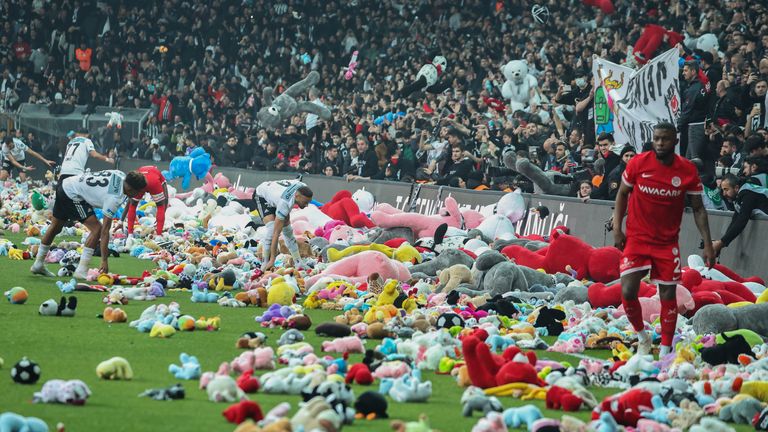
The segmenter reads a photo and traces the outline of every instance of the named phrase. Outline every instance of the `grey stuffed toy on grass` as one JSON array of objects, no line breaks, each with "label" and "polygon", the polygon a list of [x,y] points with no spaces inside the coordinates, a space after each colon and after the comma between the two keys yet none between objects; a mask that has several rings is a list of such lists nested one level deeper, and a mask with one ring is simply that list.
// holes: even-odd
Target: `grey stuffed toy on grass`
[{"label": "grey stuffed toy on grass", "polygon": [[414,244],[415,237],[411,228],[403,227],[395,227],[391,228],[375,228],[370,231],[368,235],[368,242],[383,244],[391,239],[400,238],[404,238],[409,244]]},{"label": "grey stuffed toy on grass", "polygon": [[532,285],[537,284],[552,288],[556,285],[555,280],[552,276],[524,266],[520,266],[510,261],[503,255],[497,251],[490,250],[481,254],[477,259],[473,268],[473,278],[476,282],[474,288],[463,283],[456,290],[463,294],[474,296],[486,294],[492,296],[514,291],[527,292]]},{"label": "grey stuffed toy on grass", "polygon": [[423,273],[429,276],[436,276],[441,271],[456,264],[463,264],[468,267],[472,267],[474,263],[473,259],[463,251],[456,249],[449,249],[444,251],[434,259],[411,267],[410,270],[411,274],[418,273]]},{"label": "grey stuffed toy on grass", "polygon": [[698,334],[716,334],[728,331],[740,329],[746,329],[751,330],[764,337],[768,337],[768,303],[761,303],[748,305],[736,308],[730,308],[721,304],[712,304],[702,307],[694,316],[692,320],[692,324],[694,331]]},{"label": "grey stuffed toy on grass", "polygon": [[306,93],[310,88],[318,83],[320,79],[320,74],[316,71],[312,71],[302,80],[292,85],[280,95],[274,98],[274,90],[271,86],[263,89],[263,98],[264,106],[257,112],[257,118],[262,126],[272,130],[278,129],[283,123],[288,121],[293,116],[301,112],[316,114],[322,119],[327,121],[331,120],[332,115],[329,109],[311,102],[305,101],[298,102],[295,98]]}]

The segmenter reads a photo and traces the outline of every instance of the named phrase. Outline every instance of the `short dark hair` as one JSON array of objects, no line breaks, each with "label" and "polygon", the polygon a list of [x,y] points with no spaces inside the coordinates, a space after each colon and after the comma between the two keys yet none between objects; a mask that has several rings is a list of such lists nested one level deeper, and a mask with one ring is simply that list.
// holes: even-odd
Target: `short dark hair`
[{"label": "short dark hair", "polygon": [[313,191],[307,186],[303,186],[299,188],[298,187],[297,192],[306,197],[311,198],[313,197]]},{"label": "short dark hair", "polygon": [[733,186],[740,186],[740,181],[738,177],[734,174],[730,173],[726,173],[722,178],[722,182],[726,181]]},{"label": "short dark hair", "polygon": [[698,72],[699,68],[699,64],[695,61],[693,60],[689,60],[691,61],[687,61],[684,63],[684,67],[686,66],[695,71]]},{"label": "short dark hair", "polygon": [[760,149],[765,148],[766,144],[761,135],[751,135],[746,141],[744,148],[745,153],[748,155],[754,151]]},{"label": "short dark hair", "polygon": [[9,136],[4,137],[3,142],[7,144],[13,144],[14,140],[12,136],[8,135]]},{"label": "short dark hair", "polygon": [[601,132],[597,139],[598,143],[600,141],[607,140],[614,144],[615,141],[613,135],[610,133],[605,132]]},{"label": "short dark hair", "polygon": [[143,190],[147,184],[146,179],[143,174],[137,171],[131,171],[126,175],[125,182],[134,189],[138,191]]},{"label": "short dark hair", "polygon": [[669,122],[661,122],[659,123],[658,123],[654,126],[654,130],[665,130],[673,132],[675,134],[677,134],[677,129],[674,124],[673,124]]}]

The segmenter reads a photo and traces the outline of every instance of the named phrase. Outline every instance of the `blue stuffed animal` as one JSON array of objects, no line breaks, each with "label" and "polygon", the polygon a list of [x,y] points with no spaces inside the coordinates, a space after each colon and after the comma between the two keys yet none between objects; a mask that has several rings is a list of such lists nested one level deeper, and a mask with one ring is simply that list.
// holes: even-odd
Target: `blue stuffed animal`
[{"label": "blue stuffed animal", "polygon": [[[191,300],[192,302],[207,303],[215,303],[219,300],[219,295],[214,292],[208,292],[208,290],[204,283],[195,283],[192,287],[192,295]],[[202,287],[202,291],[198,286]]]},{"label": "blue stuffed animal", "polygon": [[68,294],[74,292],[77,284],[75,279],[72,279],[68,282],[57,281],[56,284],[60,290],[63,294]]},{"label": "blue stuffed animal", "polygon": [[534,423],[535,422],[543,417],[541,410],[537,406],[530,404],[518,407],[508,408],[501,413],[508,428],[515,429],[521,427],[524,423],[530,431]]},{"label": "blue stuffed animal", "polygon": [[24,417],[15,413],[10,412],[6,412],[0,415],[0,431],[7,432],[48,432],[48,425],[42,420],[35,417]]},{"label": "blue stuffed animal", "polygon": [[186,156],[178,156],[173,158],[169,166],[169,170],[162,172],[166,180],[170,181],[178,178],[182,178],[182,189],[185,190],[189,188],[191,177],[193,174],[197,180],[202,180],[211,168],[211,159],[209,154],[201,147],[196,148]]},{"label": "blue stuffed animal", "polygon": [[169,365],[169,372],[177,379],[194,380],[200,378],[201,374],[201,367],[199,361],[196,357],[185,353],[181,353],[180,358],[181,366],[174,364]]}]

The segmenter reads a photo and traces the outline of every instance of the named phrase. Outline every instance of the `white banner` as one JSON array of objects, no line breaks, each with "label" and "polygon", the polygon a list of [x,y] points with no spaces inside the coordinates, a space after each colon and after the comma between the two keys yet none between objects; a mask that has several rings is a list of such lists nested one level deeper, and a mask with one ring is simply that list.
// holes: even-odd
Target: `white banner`
[{"label": "white banner", "polygon": [[603,132],[612,133],[615,139],[617,153],[626,143],[633,146],[640,152],[644,143],[652,140],[653,128],[657,123],[666,121],[676,124],[680,111],[678,49],[672,49],[652,59],[638,71],[597,57],[593,61],[593,75],[595,84],[594,107],[596,136]]}]

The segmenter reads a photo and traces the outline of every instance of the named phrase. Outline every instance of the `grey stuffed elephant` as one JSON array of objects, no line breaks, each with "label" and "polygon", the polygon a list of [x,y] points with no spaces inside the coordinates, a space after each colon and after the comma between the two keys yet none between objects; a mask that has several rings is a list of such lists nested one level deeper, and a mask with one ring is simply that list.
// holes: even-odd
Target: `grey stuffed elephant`
[{"label": "grey stuffed elephant", "polygon": [[312,71],[302,80],[292,85],[280,95],[273,99],[273,88],[269,87],[264,88],[263,93],[263,98],[264,106],[257,112],[257,117],[261,125],[271,130],[278,129],[283,122],[288,120],[294,115],[300,112],[306,112],[318,115],[322,119],[327,121],[331,119],[332,115],[329,109],[311,102],[305,101],[297,102],[295,98],[305,93],[313,86],[319,82],[320,77],[318,72]]}]

